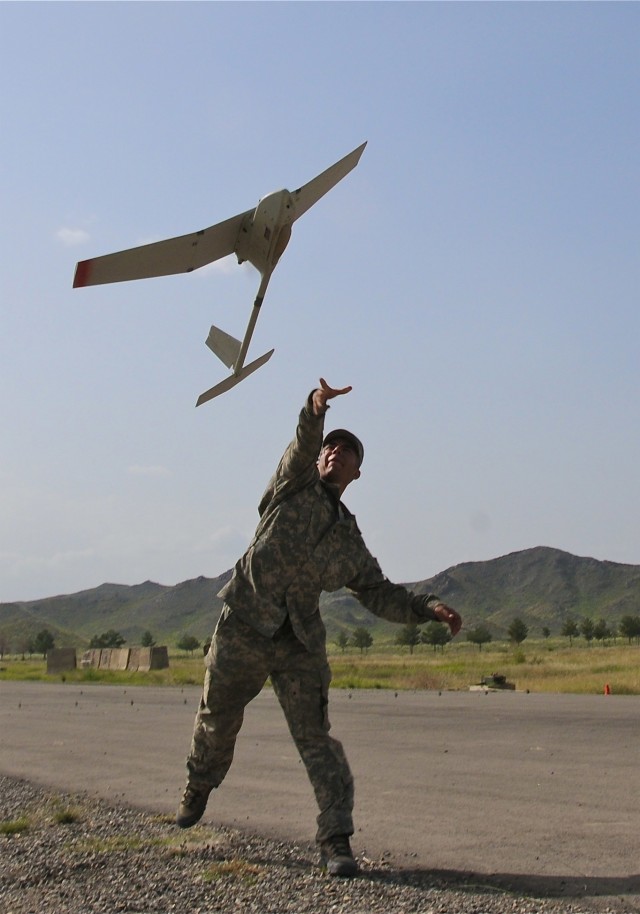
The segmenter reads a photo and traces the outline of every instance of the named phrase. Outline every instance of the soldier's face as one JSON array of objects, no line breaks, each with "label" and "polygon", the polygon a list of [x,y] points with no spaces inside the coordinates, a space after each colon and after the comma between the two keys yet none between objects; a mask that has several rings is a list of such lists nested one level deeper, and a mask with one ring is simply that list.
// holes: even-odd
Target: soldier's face
[{"label": "soldier's face", "polygon": [[358,463],[358,457],[352,445],[344,439],[335,439],[323,447],[318,460],[318,468],[321,479],[336,484],[340,487],[342,493],[348,484],[360,476],[360,471]]}]

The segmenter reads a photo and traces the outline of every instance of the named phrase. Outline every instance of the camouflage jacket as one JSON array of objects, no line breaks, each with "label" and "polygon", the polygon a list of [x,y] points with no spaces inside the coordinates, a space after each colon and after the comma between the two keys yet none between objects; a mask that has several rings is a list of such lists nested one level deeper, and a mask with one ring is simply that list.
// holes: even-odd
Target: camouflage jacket
[{"label": "camouflage jacket", "polygon": [[387,620],[400,623],[420,623],[436,618],[432,610],[440,601],[435,595],[416,595],[402,586],[391,583],[383,574],[377,561],[366,547],[355,518],[340,501],[337,487],[320,479],[317,463],[323,440],[324,416],[314,416],[310,396],[300,414],[295,436],[285,452],[261,500],[259,507],[260,521],[248,549],[235,566],[232,578],[218,594],[244,621],[264,636],[272,637],[288,616],[296,636],[311,652],[324,651],[325,631],[319,610],[319,598],[322,591],[334,591],[344,586],[371,612]]}]

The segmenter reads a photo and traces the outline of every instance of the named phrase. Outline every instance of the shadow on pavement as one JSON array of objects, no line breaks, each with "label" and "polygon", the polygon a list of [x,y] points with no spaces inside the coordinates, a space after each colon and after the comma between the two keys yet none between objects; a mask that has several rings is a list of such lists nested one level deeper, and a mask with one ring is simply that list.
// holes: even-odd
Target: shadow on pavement
[{"label": "shadow on pavement", "polygon": [[430,887],[454,889],[459,892],[467,892],[475,894],[503,892],[541,898],[567,898],[626,897],[631,904],[629,911],[640,911],[640,874],[627,876],[600,876],[536,875],[509,873],[479,873],[437,869],[405,869],[399,870],[374,868],[366,873],[367,878],[388,882],[395,881],[423,888]]}]

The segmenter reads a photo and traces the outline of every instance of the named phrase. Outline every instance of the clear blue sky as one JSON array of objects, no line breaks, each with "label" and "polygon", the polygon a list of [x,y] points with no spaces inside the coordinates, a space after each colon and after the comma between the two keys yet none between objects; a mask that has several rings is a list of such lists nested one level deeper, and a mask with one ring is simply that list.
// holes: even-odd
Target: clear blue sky
[{"label": "clear blue sky", "polygon": [[[0,3],[0,164],[2,259],[0,278],[0,601],[27,600],[94,587],[104,582],[173,584],[199,575],[213,577],[230,568],[254,533],[259,497],[292,433],[300,406],[320,375],[354,390],[331,408],[329,424],[354,428],[367,446],[362,477],[344,496],[389,578],[414,582],[456,565],[543,544],[611,561],[640,564],[639,269],[640,214],[640,5],[633,3],[149,3]],[[228,260],[195,274],[72,290],[75,261],[203,228],[253,206],[269,191],[302,184],[366,139],[369,143],[357,169],[294,226],[293,238],[274,275],[249,355],[277,349],[267,366],[220,399],[195,410],[196,396],[228,374],[203,344],[211,322],[241,336],[257,286],[257,273]]]}]

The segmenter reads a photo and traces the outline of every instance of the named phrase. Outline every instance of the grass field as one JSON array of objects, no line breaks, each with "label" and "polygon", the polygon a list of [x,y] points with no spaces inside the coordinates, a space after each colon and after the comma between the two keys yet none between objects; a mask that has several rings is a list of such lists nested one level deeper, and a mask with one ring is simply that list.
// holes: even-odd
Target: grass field
[{"label": "grass field", "polygon": [[[406,648],[401,650],[395,645],[382,645],[363,654],[352,648],[342,653],[330,644],[330,660],[333,672],[333,687],[348,689],[375,688],[402,690],[465,690],[493,673],[503,674],[520,691],[595,694],[609,686],[612,694],[640,695],[640,646],[619,643],[606,646],[588,646],[582,641],[569,646],[565,639],[534,641],[527,640],[517,648],[507,643],[493,642],[482,649],[464,642],[447,646],[442,652],[421,645],[411,655]],[[69,682],[180,686],[202,684],[203,660],[201,655],[190,656],[178,652],[170,654],[169,669],[146,672],[126,672],[91,669],[78,669],[54,676],[46,674],[46,662],[41,658],[4,657],[0,662],[0,680],[64,681]]]}]

